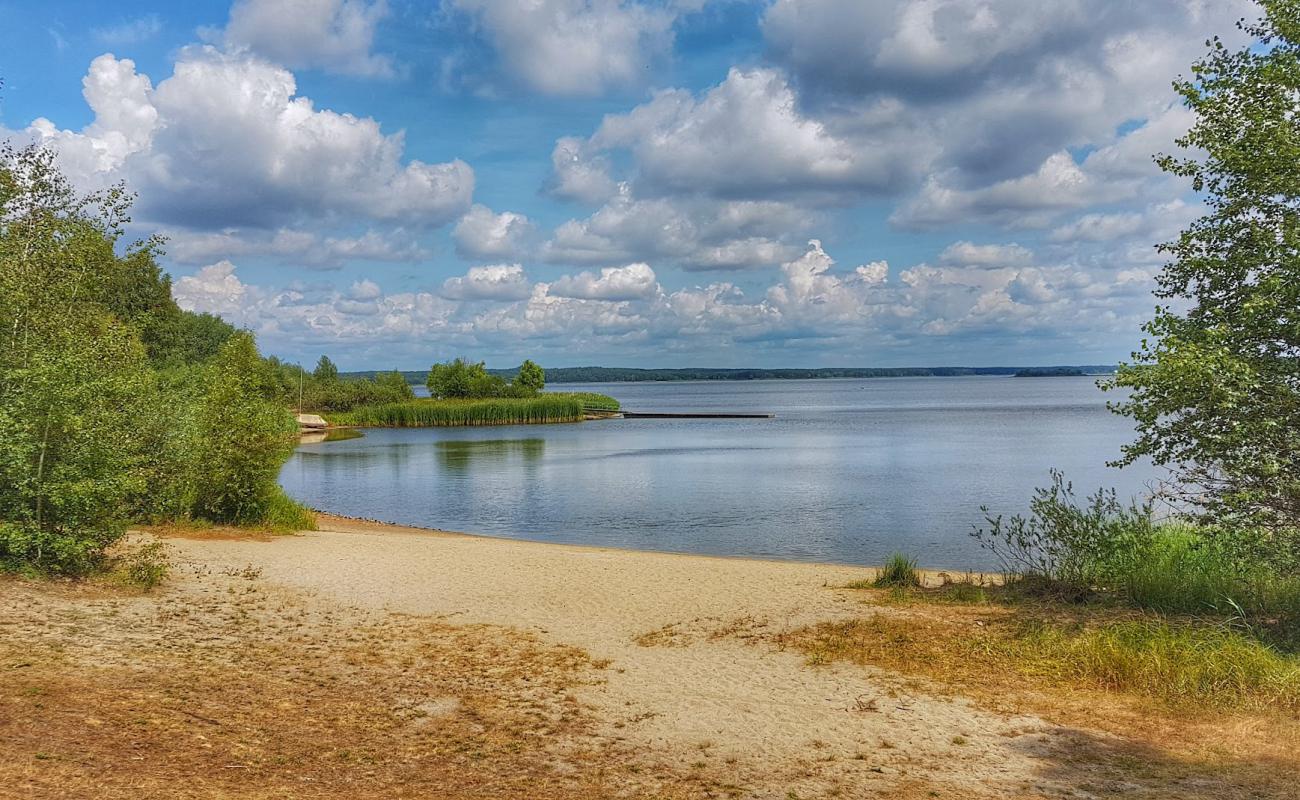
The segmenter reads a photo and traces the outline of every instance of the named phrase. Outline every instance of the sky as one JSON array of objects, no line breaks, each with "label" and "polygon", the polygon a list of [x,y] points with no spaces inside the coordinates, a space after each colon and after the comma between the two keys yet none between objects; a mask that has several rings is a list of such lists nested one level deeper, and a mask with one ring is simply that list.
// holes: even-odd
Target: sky
[{"label": "sky", "polygon": [[345,369],[419,368],[459,355],[505,368],[529,357],[547,366],[737,367],[1113,364],[1133,350],[1158,299],[1151,294],[1163,257],[1154,249],[1202,212],[1187,183],[1158,171],[1151,156],[1173,152],[1191,117],[1171,88],[1218,34],[1231,47],[1244,43],[1234,23],[1258,10],[1239,0],[535,0],[238,0],[231,2],[0,2],[0,139],[49,145],[77,185],[89,190],[123,181],[138,195],[130,233],[168,237],[163,263],[182,308],[214,313],[257,334],[262,352],[309,364],[325,352]]}]

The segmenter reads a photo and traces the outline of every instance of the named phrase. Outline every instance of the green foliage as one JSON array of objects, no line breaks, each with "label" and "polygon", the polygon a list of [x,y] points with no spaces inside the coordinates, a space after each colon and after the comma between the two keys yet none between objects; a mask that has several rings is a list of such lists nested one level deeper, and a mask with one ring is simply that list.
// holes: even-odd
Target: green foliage
[{"label": "green foliage", "polygon": [[1052,487],[1036,490],[1029,517],[987,517],[989,529],[976,529],[972,534],[1003,561],[1013,594],[1070,602],[1100,599],[1116,600],[1135,607],[1168,613],[1210,614],[1266,627],[1271,634],[1290,639],[1300,636],[1300,576],[1254,558],[1253,549],[1240,543],[1255,537],[1218,535],[1204,528],[1175,521],[1156,522],[1150,505],[1119,504],[1113,492],[1098,491],[1082,506],[1075,500],[1072,487],[1054,470]]},{"label": "green foliage", "polygon": [[917,570],[917,562],[900,553],[896,553],[890,557],[872,583],[874,588],[903,588],[921,586],[920,576]]},{"label": "green foliage", "polygon": [[209,368],[206,389],[197,412],[197,462],[204,476],[197,486],[195,509],[199,515],[215,521],[242,524],[262,523],[280,492],[276,480],[280,467],[292,452],[297,426],[290,412],[281,404],[273,400],[275,377],[271,369],[260,357],[250,334],[241,331],[223,346]]},{"label": "green foliage", "polygon": [[499,397],[505,394],[506,382],[498,376],[489,374],[483,362],[473,363],[458,358],[450,362],[436,364],[431,367],[426,382],[431,397],[439,399],[455,399]]},{"label": "green foliage", "polygon": [[557,393],[569,397],[577,398],[581,403],[584,409],[591,410],[617,412],[621,407],[619,401],[607,395],[589,392],[571,392],[567,393]]},{"label": "green foliage", "polygon": [[1012,574],[1036,576],[1069,587],[1085,589],[1110,583],[1116,575],[1125,573],[1151,540],[1155,527],[1150,504],[1120,504],[1114,491],[1099,490],[1082,505],[1076,501],[1073,487],[1059,470],[1051,470],[1051,486],[1036,489],[1030,504],[1030,516],[1015,515],[1006,520],[1002,515],[993,516],[982,506],[989,529],[975,528],[971,536],[998,557],[1005,571]]},{"label": "green foliage", "polygon": [[1201,510],[1208,534],[1230,538],[1259,557],[1288,570],[1300,566],[1300,316],[1300,124],[1294,99],[1300,88],[1300,4],[1290,0],[1264,0],[1264,19],[1243,27],[1257,42],[1233,52],[1215,38],[1207,55],[1193,66],[1192,78],[1174,84],[1196,121],[1177,144],[1194,154],[1189,157],[1160,156],[1161,168],[1189,180],[1194,190],[1204,193],[1210,211],[1185,229],[1177,240],[1160,246],[1170,258],[1158,279],[1160,296],[1178,303],[1160,308],[1146,328],[1149,337],[1107,387],[1131,389],[1130,396],[1112,407],[1135,420],[1139,438],[1124,450],[1123,464],[1145,457],[1175,470],[1181,488],[1180,499]]},{"label": "green foliage", "polygon": [[155,239],[119,246],[131,199],[121,187],[79,196],[56,168],[53,154],[34,146],[19,150],[0,147],[0,421],[0,568],[46,573],[81,574],[104,566],[105,554],[132,519],[181,519],[205,514],[224,521],[258,523],[269,514],[288,515],[275,479],[296,432],[249,337],[216,318],[180,311],[170,294],[170,282],[155,263],[161,241]]},{"label": "green foliage", "polygon": [[536,395],[545,387],[545,372],[540,366],[530,360],[525,360],[521,365],[518,373],[512,381],[512,385],[529,396]]},{"label": "green foliage", "polygon": [[338,370],[336,366],[328,356],[322,355],[319,359],[317,364],[312,374],[313,378],[321,382],[330,382],[338,380]]},{"label": "green foliage", "polygon": [[359,407],[350,412],[331,415],[328,420],[333,424],[372,427],[418,427],[475,426],[572,422],[581,420],[583,416],[583,403],[574,396],[546,393],[533,398],[454,399],[450,400],[421,399],[400,403]]},{"label": "green foliage", "polygon": [[1177,705],[1287,710],[1300,708],[1300,663],[1243,633],[1225,625],[1174,624],[1164,620],[1145,619],[1116,622],[1096,627],[1071,629],[1045,624],[1029,624],[1008,642],[982,645],[1009,657],[1019,670],[1070,682],[1090,684],[1106,690],[1132,692],[1160,698]]}]

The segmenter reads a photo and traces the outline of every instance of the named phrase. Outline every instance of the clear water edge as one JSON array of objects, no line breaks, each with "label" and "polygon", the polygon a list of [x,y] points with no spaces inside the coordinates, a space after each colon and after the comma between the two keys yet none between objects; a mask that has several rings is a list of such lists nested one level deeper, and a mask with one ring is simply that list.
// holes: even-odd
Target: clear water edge
[{"label": "clear water edge", "polygon": [[607,420],[561,425],[423,429],[369,429],[361,439],[301,445],[283,469],[280,480],[292,496],[323,511],[401,524],[533,540],[703,554],[875,565],[898,550],[929,567],[961,571],[995,570],[998,565],[968,534],[982,520],[981,504],[998,514],[1024,511],[1034,486],[1045,484],[1051,467],[1062,468],[1082,494],[1113,485],[1123,497],[1145,495],[1159,473],[1147,463],[1120,470],[1105,466],[1134,435],[1129,421],[1109,413],[1094,378],[915,378],[590,384],[555,388],[610,393],[631,411],[773,411],[772,420]]}]

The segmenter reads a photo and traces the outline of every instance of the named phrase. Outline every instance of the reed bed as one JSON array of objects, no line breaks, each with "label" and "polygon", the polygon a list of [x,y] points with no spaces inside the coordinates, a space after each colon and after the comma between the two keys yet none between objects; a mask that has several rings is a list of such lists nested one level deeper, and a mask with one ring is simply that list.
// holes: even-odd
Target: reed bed
[{"label": "reed bed", "polygon": [[[433,427],[478,426],[574,422],[582,420],[587,395],[547,393],[531,398],[494,398],[455,400],[423,399],[359,407],[351,411],[332,414],[328,419],[331,424],[364,427]],[[605,399],[617,408],[617,400]]]},{"label": "reed bed", "polygon": [[619,401],[612,397],[603,394],[588,392],[573,392],[569,393],[555,393],[555,394],[579,399],[583,407],[590,410],[616,412],[621,409]]}]

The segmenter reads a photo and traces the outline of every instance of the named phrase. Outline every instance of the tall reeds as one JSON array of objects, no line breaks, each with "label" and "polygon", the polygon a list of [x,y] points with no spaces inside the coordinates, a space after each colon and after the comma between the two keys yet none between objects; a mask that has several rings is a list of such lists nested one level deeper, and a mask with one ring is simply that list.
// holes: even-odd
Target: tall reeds
[{"label": "tall reeds", "polygon": [[[582,420],[587,395],[545,393],[532,398],[499,398],[452,400],[424,399],[359,407],[351,411],[332,414],[327,418],[331,424],[367,427],[431,427],[476,426],[573,422]],[[606,397],[616,408],[618,402]]]}]

